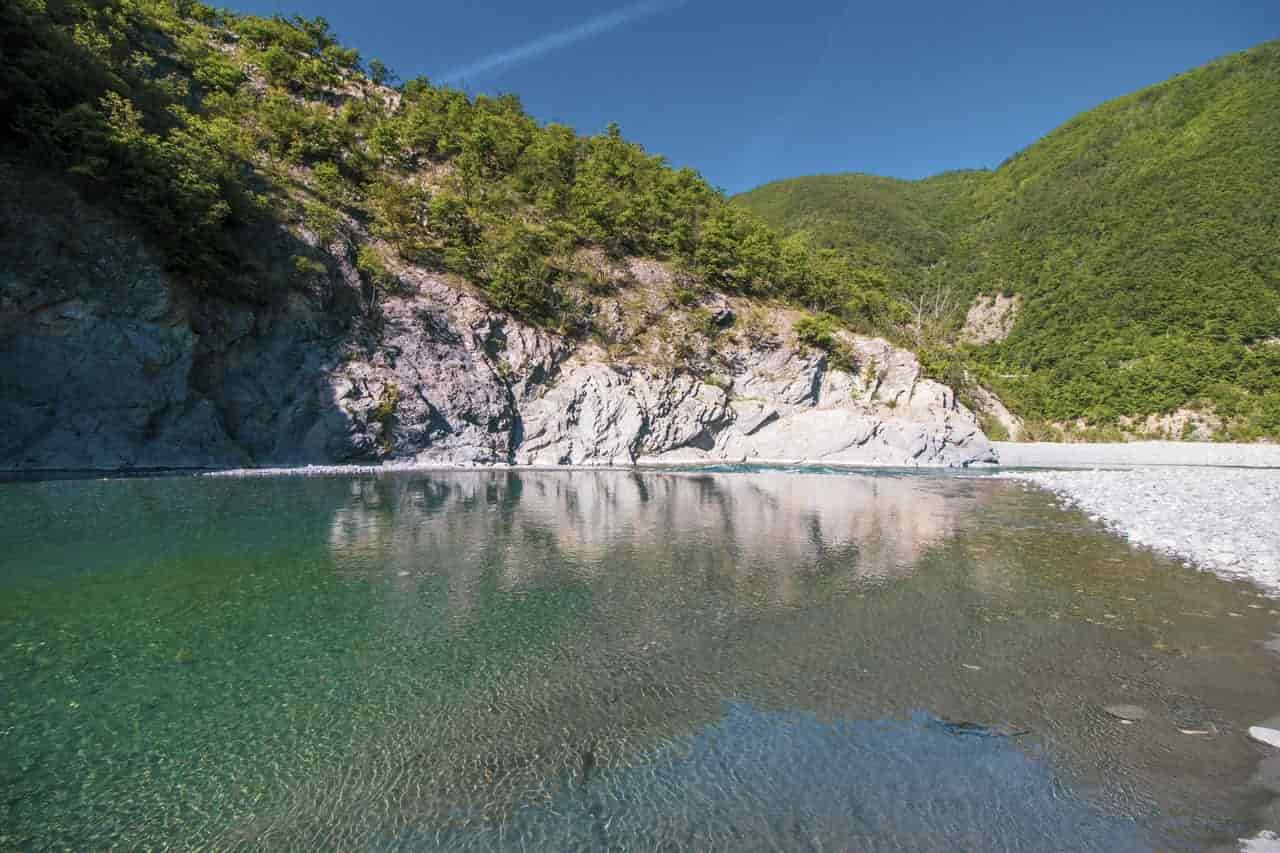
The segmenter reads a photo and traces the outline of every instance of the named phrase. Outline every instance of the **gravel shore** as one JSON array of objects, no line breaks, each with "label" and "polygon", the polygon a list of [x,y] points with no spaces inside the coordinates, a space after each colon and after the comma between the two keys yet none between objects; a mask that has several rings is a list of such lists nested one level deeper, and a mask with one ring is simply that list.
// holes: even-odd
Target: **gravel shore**
[{"label": "gravel shore", "polygon": [[1280,444],[1246,444],[1163,441],[1144,441],[1121,443],[1100,443],[994,442],[1003,467],[1085,468],[1102,467],[1160,466],[1214,466],[1264,468],[1280,468]]},{"label": "gravel shore", "polygon": [[1228,578],[1249,578],[1268,593],[1280,597],[1280,471],[1237,468],[1178,467],[1147,467],[1124,470],[1006,472],[1001,475],[1035,483],[1072,503],[1137,544],[1156,549],[1187,560]]}]

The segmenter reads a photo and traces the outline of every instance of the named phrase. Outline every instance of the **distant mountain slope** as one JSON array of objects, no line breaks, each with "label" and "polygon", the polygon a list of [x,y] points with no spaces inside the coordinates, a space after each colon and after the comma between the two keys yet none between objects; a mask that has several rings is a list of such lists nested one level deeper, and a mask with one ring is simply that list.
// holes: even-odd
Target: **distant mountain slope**
[{"label": "distant mountain slope", "polygon": [[905,283],[916,281],[922,269],[944,259],[953,235],[964,223],[970,207],[964,203],[987,184],[988,171],[960,171],[913,182],[858,173],[803,177],[770,183],[736,197],[735,202],[746,206],[766,221],[789,232],[804,231],[820,246],[838,249],[878,272],[900,289],[911,290]]},{"label": "distant mountain slope", "polygon": [[1019,312],[1007,339],[968,349],[969,364],[1024,418],[1119,424],[1189,406],[1213,411],[1237,437],[1280,434],[1280,194],[1280,41],[1232,55],[1082,114],[990,172],[961,172],[909,183],[853,174],[778,181],[737,197],[736,201],[785,231],[807,230],[818,243],[846,251],[883,271],[891,288],[908,294],[941,284],[957,294],[950,327],[955,330],[966,306],[977,293],[1020,293]]}]

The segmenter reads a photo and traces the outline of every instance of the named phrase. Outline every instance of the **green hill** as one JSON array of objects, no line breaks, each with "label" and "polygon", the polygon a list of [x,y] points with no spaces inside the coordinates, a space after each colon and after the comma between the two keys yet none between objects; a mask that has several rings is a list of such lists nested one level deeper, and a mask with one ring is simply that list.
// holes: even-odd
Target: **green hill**
[{"label": "green hill", "polygon": [[777,181],[734,199],[785,232],[803,232],[877,270],[889,291],[911,298],[941,287],[954,295],[941,337],[954,342],[965,308],[978,293],[1020,294],[1020,308],[1008,338],[981,346],[966,345],[959,350],[971,370],[996,389],[1015,412],[1031,420],[1115,425],[1186,407],[1217,413],[1225,437],[1280,437],[1280,90],[1280,42],[1272,42],[1219,60],[1082,114],[990,172],[959,172],[912,183],[850,174]]},{"label": "green hill", "polygon": [[857,173],[796,178],[771,183],[736,197],[734,201],[750,209],[767,222],[789,232],[805,232],[818,245],[839,250],[867,269],[875,270],[888,284],[910,291],[926,267],[945,259],[952,235],[961,225],[967,209],[962,202],[985,184],[988,173],[980,171],[953,172],[914,182]]}]

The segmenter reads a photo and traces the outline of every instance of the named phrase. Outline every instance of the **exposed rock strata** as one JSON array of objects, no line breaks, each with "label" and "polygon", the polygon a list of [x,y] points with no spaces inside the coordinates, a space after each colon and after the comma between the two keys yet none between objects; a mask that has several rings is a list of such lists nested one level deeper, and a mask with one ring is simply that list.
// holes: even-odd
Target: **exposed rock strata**
[{"label": "exposed rock strata", "polygon": [[[52,183],[22,195],[29,202],[0,206],[0,469],[110,469],[335,463],[397,459],[426,463],[627,464],[652,461],[777,460],[889,465],[964,465],[996,458],[973,417],[944,385],[922,378],[915,357],[878,339],[848,338],[858,360],[859,375],[831,368],[825,355],[787,342],[752,345],[733,335],[716,344],[729,371],[714,377],[617,358],[498,313],[459,286],[418,270],[404,271],[404,293],[374,298],[344,261],[325,282],[301,285],[265,304],[183,298],[154,256],[121,224]],[[274,255],[307,250],[282,236]],[[733,313],[723,306],[713,313],[717,323],[732,324]],[[0,187],[12,187],[15,174],[4,172]],[[361,306],[345,313],[334,306]]]},{"label": "exposed rock strata", "polygon": [[737,368],[720,387],[681,373],[665,374],[637,368],[625,373],[594,360],[591,353],[577,353],[563,366],[558,382],[524,409],[525,441],[516,454],[517,462],[571,464],[694,461],[799,461],[878,465],[963,465],[995,459],[969,411],[957,404],[949,388],[921,377],[915,357],[878,339],[854,338],[854,345],[862,363],[879,365],[862,377],[830,368],[825,355],[785,347],[761,350],[743,346],[730,360]]}]

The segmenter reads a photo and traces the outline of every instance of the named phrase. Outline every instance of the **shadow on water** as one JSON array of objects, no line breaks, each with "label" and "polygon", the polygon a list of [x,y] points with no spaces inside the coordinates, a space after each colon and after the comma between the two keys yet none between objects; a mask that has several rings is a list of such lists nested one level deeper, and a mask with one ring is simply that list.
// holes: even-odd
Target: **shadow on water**
[{"label": "shadow on water", "polygon": [[[502,847],[653,849],[835,848],[1188,849],[1245,835],[1267,793],[1248,783],[1257,758],[1242,729],[1280,709],[1268,639],[1275,617],[1257,593],[1128,546],[1046,496],[1006,480],[766,472],[487,471],[349,477],[63,481],[0,485],[0,846],[210,845],[218,849]],[[1142,705],[1149,717],[1128,727],[1101,710],[1113,702]]]}]

